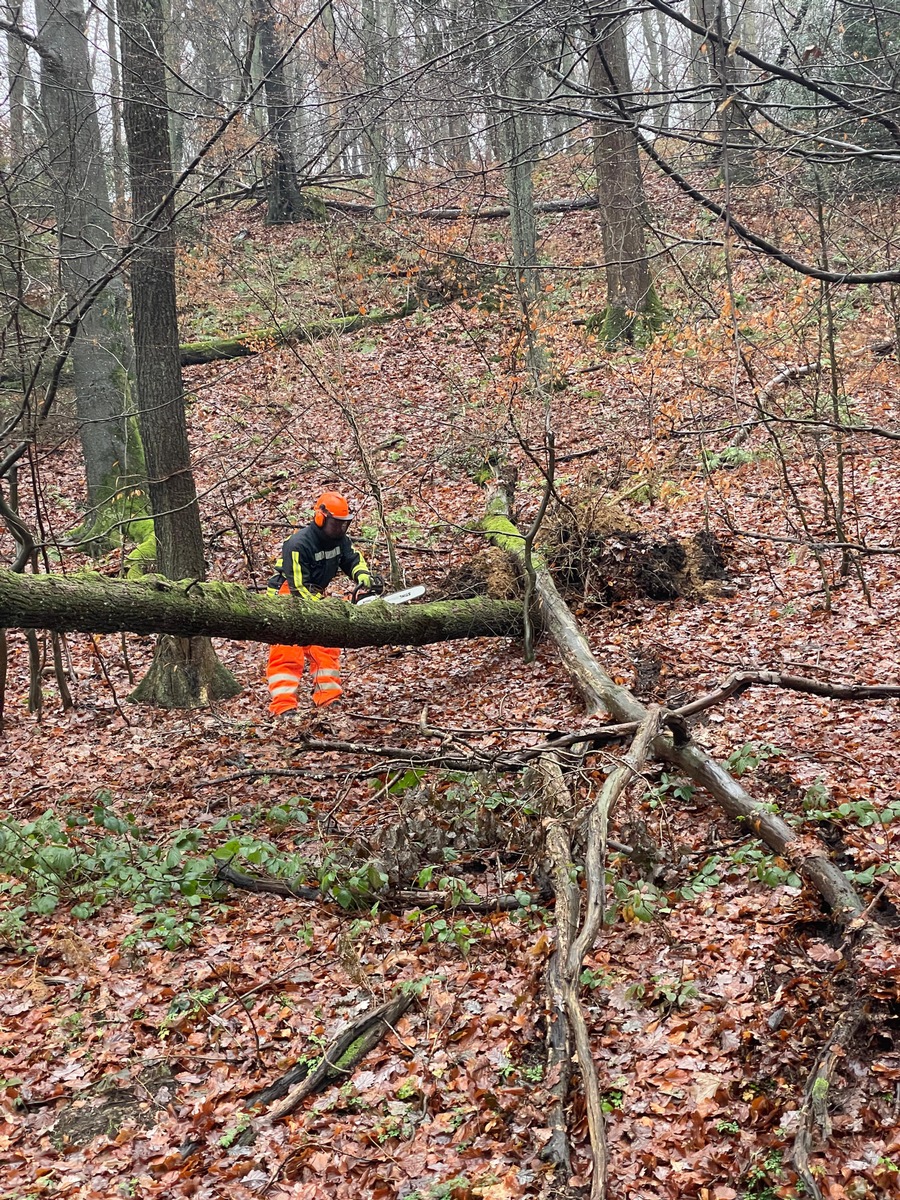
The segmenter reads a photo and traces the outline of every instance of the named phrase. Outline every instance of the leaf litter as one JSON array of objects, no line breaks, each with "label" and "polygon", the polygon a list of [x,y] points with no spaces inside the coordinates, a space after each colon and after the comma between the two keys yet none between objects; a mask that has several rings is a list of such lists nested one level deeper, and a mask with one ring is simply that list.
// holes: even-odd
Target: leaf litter
[{"label": "leaf litter", "polygon": [[[552,946],[544,913],[488,916],[454,940],[423,935],[427,915],[362,910],[232,892],[202,906],[187,945],[166,947],[129,900],[116,895],[80,921],[63,889],[57,908],[6,934],[1,960],[5,1195],[254,1197],[553,1196],[552,1172],[542,1159],[551,1081],[543,1076],[543,966]],[[587,958],[584,993],[602,1083],[616,1191],[635,1200],[728,1200],[795,1195],[789,1155],[806,1077],[853,984],[825,913],[699,792],[679,796],[657,770],[619,818],[618,835],[644,833],[662,855],[648,870],[657,908],[647,922],[621,909]],[[367,553],[383,568],[386,559],[351,437],[335,417],[322,426],[322,394],[308,366],[329,368],[371,441],[392,512],[407,580],[430,588],[483,547],[472,527],[484,501],[470,474],[507,435],[507,404],[516,403],[527,436],[540,424],[506,365],[516,321],[450,305],[382,327],[363,343],[267,350],[256,358],[190,369],[192,439],[213,577],[262,585],[274,550],[320,488],[337,480],[357,488]],[[553,413],[560,446],[597,448],[611,496],[642,480],[646,496],[620,501],[640,525],[677,538],[712,523],[729,544],[733,593],[661,604],[637,597],[608,608],[570,597],[596,653],[627,686],[642,684],[641,654],[656,660],[649,699],[670,703],[706,691],[735,668],[764,668],[859,681],[897,681],[899,580],[893,557],[863,559],[871,608],[859,578],[838,576],[829,612],[816,559],[768,537],[792,535],[776,461],[761,454],[726,472],[704,472],[685,442],[664,434],[709,398],[702,385],[731,377],[724,331],[675,332],[641,358],[604,353],[571,324],[582,297],[546,329],[556,357],[573,368],[601,359],[601,370],[574,378]],[[25,643],[12,631],[7,729],[0,747],[10,817],[23,823],[48,810],[87,820],[99,802],[136,821],[150,845],[192,828],[211,846],[221,822],[308,858],[394,818],[400,802],[377,763],[360,779],[338,755],[306,755],[266,713],[263,646],[218,644],[244,692],[211,712],[165,713],[129,707],[128,667],[140,678],[152,652],[152,640],[114,637],[65,639],[75,670],[76,709],[62,713],[49,686],[41,723],[28,716]],[[895,704],[844,704],[767,688],[727,701],[695,726],[695,736],[722,759],[745,746],[778,748],[747,774],[754,796],[802,819],[812,808],[843,869],[859,874],[900,858],[893,827],[851,818],[896,798]],[[529,667],[516,645],[485,640],[419,648],[345,651],[345,710],[359,738],[417,745],[420,726],[466,730],[473,746],[523,745],[539,732],[582,728],[577,696],[546,639]],[[829,1136],[813,1159],[827,1197],[888,1196],[896,1183],[900,1053],[897,1000],[888,987],[879,1012],[838,1066]],[[246,1098],[304,1058],[313,1059],[347,1022],[404,983],[422,988],[416,1004],[349,1077],[243,1147]],[[890,541],[897,522],[895,445],[858,437],[853,452],[853,505],[870,545]],[[59,1133],[65,1115],[84,1111],[112,1081],[130,1096],[121,1117],[83,1140]],[[855,372],[854,393],[881,420],[898,368],[884,360]],[[67,445],[41,448],[40,465],[66,497],[81,493],[77,454]],[[533,864],[497,859],[465,882],[480,891],[531,885]],[[578,1184],[590,1179],[585,1113],[576,1089],[569,1110]],[[572,214],[546,233],[561,255],[594,229],[588,214]],[[866,894],[888,918],[900,901],[896,877],[876,876]],[[521,520],[535,511],[541,485],[513,442],[521,470]],[[302,796],[308,821],[279,828],[258,818]],[[593,759],[578,787],[582,803],[603,782],[603,760]],[[817,503],[814,475],[795,459],[791,470],[811,506]],[[200,788],[245,766],[274,773]],[[253,238],[277,251],[282,232],[253,225]],[[577,462],[560,472],[562,494],[580,478]],[[845,335],[866,343],[865,315]],[[361,303],[373,300],[366,279],[353,283]],[[638,884],[627,861],[610,865]],[[277,777],[286,765],[310,776]]]}]

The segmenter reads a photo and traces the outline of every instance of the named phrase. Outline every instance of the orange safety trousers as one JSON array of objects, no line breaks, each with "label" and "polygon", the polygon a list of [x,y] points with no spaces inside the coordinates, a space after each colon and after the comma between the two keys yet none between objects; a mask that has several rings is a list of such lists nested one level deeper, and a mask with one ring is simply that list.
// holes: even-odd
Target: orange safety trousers
[{"label": "orange safety trousers", "polygon": [[[340,681],[340,649],[315,646],[303,646],[273,645],[270,649],[267,668],[267,681],[271,699],[269,710],[277,716],[298,707],[297,696],[307,654],[310,660],[310,669],[313,679],[313,703],[318,707],[323,707],[337,700],[343,691]],[[280,588],[280,594],[288,593],[289,589],[286,583]]]}]

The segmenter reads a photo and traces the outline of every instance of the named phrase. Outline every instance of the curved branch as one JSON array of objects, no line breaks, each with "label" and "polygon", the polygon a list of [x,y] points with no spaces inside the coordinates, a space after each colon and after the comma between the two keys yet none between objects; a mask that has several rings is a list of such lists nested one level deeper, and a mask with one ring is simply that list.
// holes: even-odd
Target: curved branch
[{"label": "curved branch", "polygon": [[690,19],[662,0],[647,0],[651,6],[691,31],[711,41],[716,42],[729,53],[733,53],[772,76],[778,77],[794,83],[827,99],[847,111],[882,125],[892,136],[896,144],[900,147],[900,127],[892,120],[845,97],[830,88],[780,64],[768,62],[739,44],[734,44],[717,32]]},{"label": "curved branch", "polygon": [[895,283],[900,282],[900,270],[889,270],[865,273],[841,273],[814,266],[794,257],[754,232],[734,217],[730,211],[699,190],[681,175],[655,148],[643,134],[637,124],[633,122],[631,132],[640,147],[654,163],[686,194],[717,216],[744,241],[798,273],[827,282],[851,285],[890,282]]}]

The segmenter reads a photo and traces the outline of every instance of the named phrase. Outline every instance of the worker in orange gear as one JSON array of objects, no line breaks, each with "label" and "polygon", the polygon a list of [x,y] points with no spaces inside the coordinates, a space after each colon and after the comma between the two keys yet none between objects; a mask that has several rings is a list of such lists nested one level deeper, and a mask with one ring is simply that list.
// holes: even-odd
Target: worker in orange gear
[{"label": "worker in orange gear", "polygon": [[[384,589],[384,580],[371,572],[363,557],[353,546],[347,532],[353,517],[347,500],[337,492],[324,492],[316,502],[313,521],[295,532],[285,541],[273,575],[268,584],[269,594],[293,594],[308,600],[320,599],[340,570],[362,591],[380,594]],[[297,695],[307,655],[314,684],[312,699],[318,710],[336,701],[342,693],[340,678],[340,649],[315,646],[296,646],[274,645],[270,648],[267,671],[271,713],[281,715],[298,709]]]}]

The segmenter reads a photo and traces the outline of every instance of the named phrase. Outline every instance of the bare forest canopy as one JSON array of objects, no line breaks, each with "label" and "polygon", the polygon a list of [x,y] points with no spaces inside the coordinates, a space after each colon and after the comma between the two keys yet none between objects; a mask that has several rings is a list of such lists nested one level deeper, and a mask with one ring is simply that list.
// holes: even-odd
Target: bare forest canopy
[{"label": "bare forest canopy", "polygon": [[[900,4],[868,0],[324,0],[31,0],[0,5],[0,632],[0,1006],[5,1184],[10,1196],[308,1200],[887,1200],[900,1181],[900,803],[897,799],[900,583]],[[352,542],[392,592],[423,584],[422,604],[357,606],[342,575],[323,600],[265,594],[280,546],[332,489],[349,498]],[[294,690],[298,705],[276,717],[269,704]],[[268,647],[293,647],[285,669]]]}]

